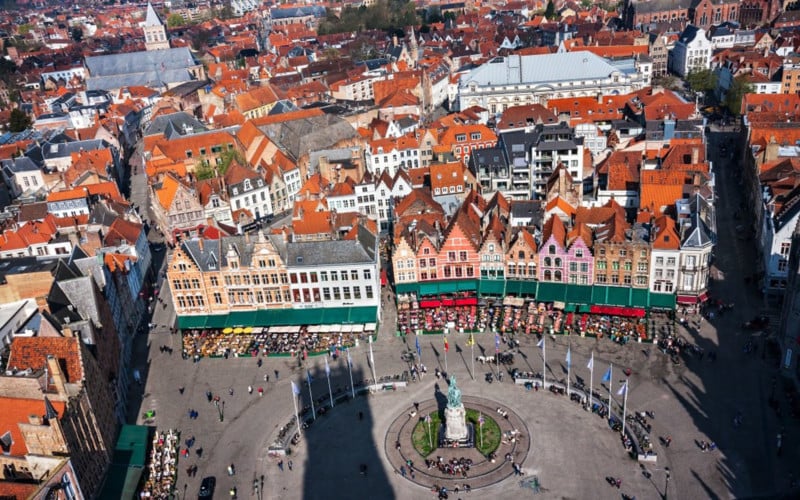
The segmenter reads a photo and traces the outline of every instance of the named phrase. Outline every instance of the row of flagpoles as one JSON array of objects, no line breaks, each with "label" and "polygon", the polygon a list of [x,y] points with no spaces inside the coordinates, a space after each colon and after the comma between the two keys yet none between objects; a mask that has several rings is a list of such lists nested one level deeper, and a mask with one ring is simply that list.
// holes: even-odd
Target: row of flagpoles
[{"label": "row of flagpoles", "polygon": [[[600,381],[608,384],[608,404],[609,414],[611,414],[611,409],[613,377],[613,364],[610,364]],[[625,380],[616,395],[623,397],[623,407],[622,434],[625,435],[627,403],[628,380]],[[588,402],[589,409],[592,410],[594,367],[594,352],[592,351],[587,367],[590,371],[590,382]],[[546,387],[546,378],[547,366],[545,338],[543,336],[536,346],[542,350],[543,367],[542,376],[543,387]],[[316,413],[311,386],[313,379],[309,370],[306,372],[310,404],[313,418],[316,419]],[[570,395],[571,363],[571,346],[568,346],[565,360],[567,368],[567,395]],[[355,390],[352,375],[352,361],[349,348],[345,348],[347,360],[352,397],[355,398]],[[298,413],[296,397],[302,394],[299,387],[293,380],[291,383],[295,413],[298,425],[300,421]],[[372,336],[369,336],[369,360],[374,383],[377,384],[374,359],[372,347]],[[331,407],[335,405],[333,397],[330,376],[330,368],[326,356],[325,361],[325,369],[328,385]],[[475,342],[474,335],[470,334],[467,344],[471,348],[472,370],[472,377],[474,381],[474,350]],[[499,364],[500,340],[499,335],[495,333],[495,361]],[[449,344],[446,334],[444,340],[444,354],[445,372],[447,372],[447,354],[449,350]],[[422,351],[418,336],[415,336],[415,348],[421,363]]]}]

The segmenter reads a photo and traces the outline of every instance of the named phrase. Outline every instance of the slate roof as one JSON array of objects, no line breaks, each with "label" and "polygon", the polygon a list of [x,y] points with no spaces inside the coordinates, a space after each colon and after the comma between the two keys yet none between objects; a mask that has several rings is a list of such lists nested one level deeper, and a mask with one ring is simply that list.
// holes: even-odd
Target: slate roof
[{"label": "slate roof", "polygon": [[185,135],[188,133],[204,132],[208,130],[206,126],[188,113],[184,112],[179,112],[166,115],[159,115],[152,120],[144,132],[144,136],[161,135],[169,139],[177,135]]},{"label": "slate roof", "polygon": [[20,156],[13,159],[4,159],[0,164],[9,177],[15,173],[35,171],[39,170],[39,167],[29,158],[25,156]]},{"label": "slate roof", "polygon": [[101,89],[110,90],[131,86],[149,86],[172,83],[183,83],[194,79],[187,69],[196,64],[188,47],[179,47],[162,50],[125,53],[88,57],[84,61],[90,75],[87,80],[87,90],[94,90]]},{"label": "slate roof", "polygon": [[606,79],[611,73],[619,70],[604,59],[588,51],[578,51],[563,53],[522,56],[512,55],[493,59],[461,77],[459,87],[466,87],[471,83],[475,83],[480,86],[498,86],[520,84],[538,84],[550,82],[564,82],[580,80],[587,80]]},{"label": "slate roof", "polygon": [[279,145],[296,160],[313,151],[329,148],[341,141],[358,137],[356,130],[345,120],[334,115],[324,114],[316,116],[312,116],[300,119],[258,126],[268,137]]},{"label": "slate roof", "polygon": [[291,242],[286,245],[287,264],[292,267],[357,264],[373,263],[375,261],[373,249],[368,247],[371,242],[374,246],[375,237],[365,229],[359,231],[358,240],[338,240],[311,242]]},{"label": "slate roof", "polygon": [[152,4],[149,1],[147,5],[145,24],[143,25],[146,27],[155,27],[163,25],[160,18],[153,8]]},{"label": "slate roof", "polygon": [[701,248],[713,244],[710,230],[698,213],[692,213],[690,217],[691,223],[684,231],[682,246],[692,248]]},{"label": "slate roof", "polygon": [[531,221],[530,225],[541,228],[544,217],[544,210],[542,206],[541,200],[514,200],[511,204],[511,217],[517,219],[530,219]]}]

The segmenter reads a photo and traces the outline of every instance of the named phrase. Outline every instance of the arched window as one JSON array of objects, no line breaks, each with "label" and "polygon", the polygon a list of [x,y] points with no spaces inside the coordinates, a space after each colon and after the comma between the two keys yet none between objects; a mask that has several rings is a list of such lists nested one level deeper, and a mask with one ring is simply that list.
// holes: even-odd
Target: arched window
[{"label": "arched window", "polygon": [[548,248],[548,253],[552,255],[556,253],[556,249],[555,245],[550,245]]},{"label": "arched window", "polygon": [[549,267],[551,267],[552,263],[551,258],[549,257],[545,257],[544,260],[544,266]]},{"label": "arched window", "polygon": [[560,258],[555,258],[555,267],[561,267],[562,265],[562,259]]},{"label": "arched window", "polygon": [[546,281],[550,281],[552,280],[551,271],[547,270],[545,270],[543,280]]},{"label": "arched window", "polygon": [[556,270],[554,274],[555,279],[553,280],[560,283],[562,280],[562,274],[560,270]]}]

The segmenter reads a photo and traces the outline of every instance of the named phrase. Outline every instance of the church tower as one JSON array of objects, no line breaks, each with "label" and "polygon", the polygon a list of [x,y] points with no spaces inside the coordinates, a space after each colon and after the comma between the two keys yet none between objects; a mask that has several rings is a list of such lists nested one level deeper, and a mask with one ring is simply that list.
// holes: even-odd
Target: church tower
[{"label": "church tower", "polygon": [[147,7],[146,18],[144,26],[145,44],[146,51],[169,49],[170,47],[166,32],[164,25],[150,3],[148,2]]}]

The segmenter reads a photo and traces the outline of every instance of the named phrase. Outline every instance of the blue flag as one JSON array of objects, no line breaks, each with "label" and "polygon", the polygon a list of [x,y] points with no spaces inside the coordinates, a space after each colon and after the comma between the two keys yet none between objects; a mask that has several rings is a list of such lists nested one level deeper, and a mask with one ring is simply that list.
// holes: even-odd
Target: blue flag
[{"label": "blue flag", "polygon": [[571,367],[571,348],[568,348],[568,350],[566,354],[566,363],[568,367]]},{"label": "blue flag", "polygon": [[544,338],[543,338],[537,343],[537,347],[541,347],[540,348],[544,347]]},{"label": "blue flag", "polygon": [[602,382],[610,382],[612,374],[611,371],[611,366],[609,366],[609,367],[602,377]]},{"label": "blue flag", "polygon": [[415,336],[415,345],[417,353],[419,358],[421,358],[421,348],[418,336]]},{"label": "blue flag", "polygon": [[499,352],[500,350],[500,339],[498,334],[496,332],[495,337],[495,342],[496,352]]}]

